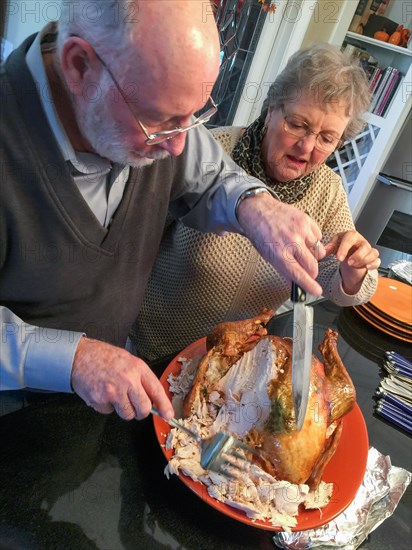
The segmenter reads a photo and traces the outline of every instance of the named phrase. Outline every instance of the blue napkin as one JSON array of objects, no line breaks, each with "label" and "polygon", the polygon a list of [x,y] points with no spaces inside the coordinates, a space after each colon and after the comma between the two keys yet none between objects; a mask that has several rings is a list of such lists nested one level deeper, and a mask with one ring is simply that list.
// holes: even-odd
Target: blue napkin
[{"label": "blue napkin", "polygon": [[388,351],[384,353],[383,366],[387,374],[382,380],[376,393],[377,397],[377,402],[375,408],[375,412],[393,424],[412,434],[412,362],[395,352]]}]

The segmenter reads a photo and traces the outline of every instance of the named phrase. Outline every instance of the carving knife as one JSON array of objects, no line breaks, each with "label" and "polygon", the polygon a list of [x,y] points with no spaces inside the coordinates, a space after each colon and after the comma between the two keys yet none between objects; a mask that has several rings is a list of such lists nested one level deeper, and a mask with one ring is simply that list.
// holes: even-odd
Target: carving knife
[{"label": "carving knife", "polygon": [[301,430],[306,414],[310,385],[311,364],[312,360],[313,332],[313,307],[306,305],[306,294],[304,290],[292,281],[291,300],[293,304],[293,334],[292,357],[292,391],[295,413],[296,425],[297,431]]}]

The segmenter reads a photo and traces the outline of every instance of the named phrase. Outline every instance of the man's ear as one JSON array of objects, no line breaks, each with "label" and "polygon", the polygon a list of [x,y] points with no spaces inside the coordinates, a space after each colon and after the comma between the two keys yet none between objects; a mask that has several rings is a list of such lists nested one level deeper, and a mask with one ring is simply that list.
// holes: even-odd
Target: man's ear
[{"label": "man's ear", "polygon": [[[97,66],[97,57],[91,45],[86,41],[79,37],[69,37],[64,44],[62,52],[61,67],[67,85],[71,93],[75,95],[81,95],[86,81],[90,78],[90,72],[99,71],[102,68]],[[98,73],[96,72],[94,78],[96,79]]]}]

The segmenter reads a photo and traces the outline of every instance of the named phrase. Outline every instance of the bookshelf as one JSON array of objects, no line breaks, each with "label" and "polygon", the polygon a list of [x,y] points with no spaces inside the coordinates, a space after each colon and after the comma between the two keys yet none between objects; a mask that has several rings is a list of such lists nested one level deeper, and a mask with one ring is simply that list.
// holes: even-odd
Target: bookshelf
[{"label": "bookshelf", "polygon": [[[370,55],[381,72],[381,89],[376,88],[371,110],[365,117],[366,123],[365,129],[352,140],[346,142],[341,149],[333,154],[328,163],[342,178],[355,221],[373,188],[377,177],[384,165],[411,109],[412,103],[411,98],[412,78],[411,67],[412,53],[411,49],[394,45],[355,32],[347,31],[343,39],[342,48],[349,46]],[[373,65],[369,70],[373,72]],[[388,88],[392,82],[392,89]]]},{"label": "bookshelf", "polygon": [[387,50],[391,52],[396,55],[398,54],[407,56],[408,57],[412,56],[412,52],[409,48],[403,47],[374,39],[374,38],[363,35],[353,32],[348,31],[346,34],[347,39],[360,42],[371,45],[374,49],[379,47],[379,50]]}]

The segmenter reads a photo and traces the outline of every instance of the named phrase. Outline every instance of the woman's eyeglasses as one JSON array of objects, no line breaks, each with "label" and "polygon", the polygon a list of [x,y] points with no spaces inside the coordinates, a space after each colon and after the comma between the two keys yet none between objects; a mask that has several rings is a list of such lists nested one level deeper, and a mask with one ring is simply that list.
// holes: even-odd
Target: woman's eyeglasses
[{"label": "woman's eyeglasses", "polygon": [[281,105],[282,114],[284,119],[284,129],[286,133],[298,138],[303,138],[312,134],[316,136],[316,141],[315,143],[317,148],[326,152],[333,152],[336,148],[340,148],[343,144],[343,140],[340,138],[328,132],[321,132],[317,133],[313,131],[304,119],[296,115],[287,115],[283,105]]}]

